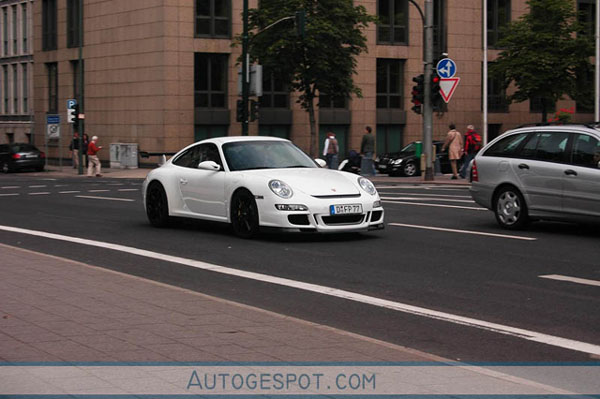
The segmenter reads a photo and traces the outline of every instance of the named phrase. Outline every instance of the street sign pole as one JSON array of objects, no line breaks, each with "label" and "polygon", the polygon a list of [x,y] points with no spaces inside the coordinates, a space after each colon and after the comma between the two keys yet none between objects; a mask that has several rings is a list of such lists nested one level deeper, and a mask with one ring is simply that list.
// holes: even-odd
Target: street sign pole
[{"label": "street sign pole", "polygon": [[425,0],[425,47],[424,93],[423,116],[423,155],[425,158],[425,172],[423,175],[425,181],[434,181],[432,152],[433,120],[433,111],[431,101],[431,82],[433,62],[433,0]]},{"label": "street sign pole", "polygon": [[248,60],[249,56],[248,24],[248,0],[243,0],[243,22],[242,45],[242,105],[243,109],[242,114],[242,135],[244,136],[248,135],[248,107],[249,93],[248,70],[249,66]]}]

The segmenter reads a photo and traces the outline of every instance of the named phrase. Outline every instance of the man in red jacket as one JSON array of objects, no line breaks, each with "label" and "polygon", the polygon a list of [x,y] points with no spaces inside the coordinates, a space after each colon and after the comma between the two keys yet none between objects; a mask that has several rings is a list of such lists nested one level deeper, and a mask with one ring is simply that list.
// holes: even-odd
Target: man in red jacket
[{"label": "man in red jacket", "polygon": [[95,169],[95,176],[100,177],[102,176],[100,172],[101,170],[101,165],[97,153],[103,147],[95,145],[99,137],[93,136],[91,141],[88,145],[87,151],[89,163],[87,176],[91,178],[94,174]]}]

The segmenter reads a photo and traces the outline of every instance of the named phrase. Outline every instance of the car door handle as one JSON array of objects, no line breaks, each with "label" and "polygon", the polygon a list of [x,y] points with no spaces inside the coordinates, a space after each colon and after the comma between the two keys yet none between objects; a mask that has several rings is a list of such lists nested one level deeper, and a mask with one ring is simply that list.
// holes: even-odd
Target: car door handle
[{"label": "car door handle", "polygon": [[188,180],[181,178],[180,179],[180,184],[185,185],[188,183]]},{"label": "car door handle", "polygon": [[569,169],[564,171],[565,174],[571,176],[577,176],[577,172],[573,170]]},{"label": "car door handle", "polygon": [[522,163],[518,165],[518,168],[521,169],[530,169],[528,165],[523,163]]}]

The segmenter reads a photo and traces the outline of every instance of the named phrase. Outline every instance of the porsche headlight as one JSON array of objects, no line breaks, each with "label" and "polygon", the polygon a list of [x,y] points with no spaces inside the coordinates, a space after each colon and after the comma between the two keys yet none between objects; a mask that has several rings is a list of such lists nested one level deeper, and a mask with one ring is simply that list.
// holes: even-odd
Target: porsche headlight
[{"label": "porsche headlight", "polygon": [[291,188],[287,184],[282,181],[278,180],[271,180],[269,183],[269,187],[273,193],[282,198],[287,199],[291,198],[293,196],[293,192]]},{"label": "porsche headlight", "polygon": [[376,195],[377,193],[376,189],[372,182],[364,177],[360,177],[359,179],[358,177],[358,182],[361,188],[365,191],[371,195]]}]

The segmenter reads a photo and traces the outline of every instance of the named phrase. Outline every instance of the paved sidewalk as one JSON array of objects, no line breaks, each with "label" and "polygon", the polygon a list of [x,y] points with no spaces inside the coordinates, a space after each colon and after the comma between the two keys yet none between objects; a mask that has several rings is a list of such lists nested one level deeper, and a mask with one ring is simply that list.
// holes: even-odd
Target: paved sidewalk
[{"label": "paved sidewalk", "polygon": [[434,361],[443,359],[421,352],[309,322],[216,298],[179,288],[65,259],[0,244],[0,361],[31,362],[54,361],[117,361],[121,362],[170,361]]},{"label": "paved sidewalk", "polygon": [[[368,177],[374,182],[380,184],[448,184],[464,186],[471,185],[467,179],[462,179],[452,180],[450,174],[445,175],[438,175],[434,176],[434,181],[424,181],[422,176],[410,177],[392,177],[385,175],[379,175],[372,177]],[[131,169],[117,169],[103,168],[102,173],[104,178],[139,178],[143,179],[152,169],[145,168]],[[64,166],[61,171],[57,166],[51,165],[46,172],[23,173],[23,175],[28,175],[38,177],[50,177],[54,178],[65,177],[77,177],[86,178],[86,175],[78,175],[78,170],[71,167]]]}]

